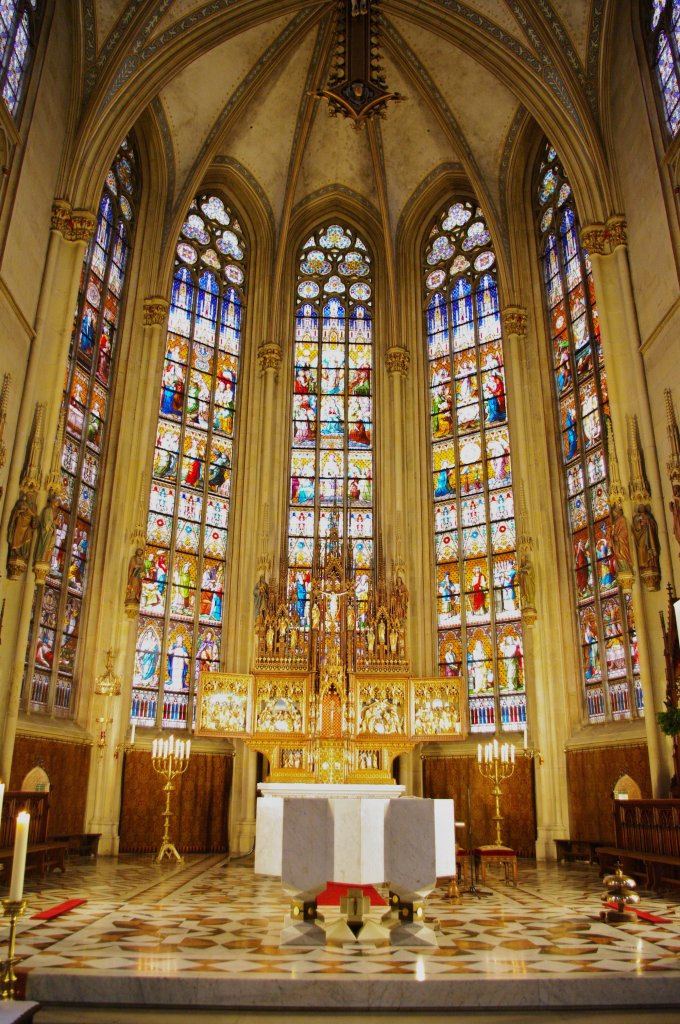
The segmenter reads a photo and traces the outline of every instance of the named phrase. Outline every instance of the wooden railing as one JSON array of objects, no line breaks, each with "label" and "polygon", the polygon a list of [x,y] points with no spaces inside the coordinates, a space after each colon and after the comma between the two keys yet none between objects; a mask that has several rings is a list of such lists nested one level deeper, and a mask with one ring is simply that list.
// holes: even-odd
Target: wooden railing
[{"label": "wooden railing", "polygon": [[626,850],[634,850],[648,853],[680,857],[680,800],[614,800],[616,846]]},{"label": "wooden railing", "polygon": [[28,845],[44,843],[47,837],[47,832],[49,812],[49,792],[17,791],[10,791],[5,793],[2,809],[2,819],[0,823],[0,849],[11,849],[14,844],[16,821],[18,813],[22,811],[28,811],[30,816]]}]

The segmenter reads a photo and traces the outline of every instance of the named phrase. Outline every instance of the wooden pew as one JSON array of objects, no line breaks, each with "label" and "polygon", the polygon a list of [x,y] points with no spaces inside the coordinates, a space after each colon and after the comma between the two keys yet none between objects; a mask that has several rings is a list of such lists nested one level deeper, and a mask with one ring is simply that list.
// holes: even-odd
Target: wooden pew
[{"label": "wooden pew", "polygon": [[610,869],[620,859],[624,872],[641,877],[649,888],[657,889],[680,884],[680,800],[614,800],[615,840],[614,845],[597,847],[597,853],[602,873]]},{"label": "wooden pew", "polygon": [[49,792],[11,791],[5,793],[0,824],[0,861],[4,866],[4,870],[0,876],[5,885],[9,885],[16,827],[16,817],[20,811],[26,811],[30,814],[29,835],[26,864],[27,871],[33,869],[43,876],[48,871],[57,868],[64,872],[68,843],[48,838],[49,800]]}]

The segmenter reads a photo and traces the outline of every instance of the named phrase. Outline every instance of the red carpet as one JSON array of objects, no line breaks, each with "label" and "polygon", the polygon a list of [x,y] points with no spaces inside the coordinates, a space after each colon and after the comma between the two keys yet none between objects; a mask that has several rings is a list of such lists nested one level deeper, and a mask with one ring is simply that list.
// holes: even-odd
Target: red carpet
[{"label": "red carpet", "polygon": [[317,904],[321,906],[339,906],[341,897],[345,896],[350,888],[355,889],[362,889],[365,895],[369,897],[371,906],[387,906],[387,902],[372,885],[354,885],[339,883],[329,882],[326,888],[317,898]]},{"label": "red carpet", "polygon": [[31,919],[45,920],[49,920],[69,911],[85,903],[86,899],[72,899],[33,915]]},{"label": "red carpet", "polygon": [[[641,920],[647,921],[653,923],[672,923],[671,919],[669,919],[651,914],[633,907],[627,907],[626,910],[634,912]],[[609,902],[604,904],[606,907],[614,910],[618,910],[618,905],[613,902]]]}]

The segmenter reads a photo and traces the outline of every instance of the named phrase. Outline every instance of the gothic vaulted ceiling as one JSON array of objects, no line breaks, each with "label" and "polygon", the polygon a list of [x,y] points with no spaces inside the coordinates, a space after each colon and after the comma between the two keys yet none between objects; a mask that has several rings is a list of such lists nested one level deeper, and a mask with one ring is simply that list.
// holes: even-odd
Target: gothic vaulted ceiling
[{"label": "gothic vaulted ceiling", "polygon": [[585,137],[598,137],[597,78],[604,0],[372,0],[378,15],[382,61],[388,89],[403,95],[371,129],[356,130],[347,118],[329,116],[328,103],[311,95],[325,86],[334,57],[337,0],[86,0],[83,4],[83,119],[104,114],[138,91],[137,111],[149,106],[163,133],[171,196],[167,211],[178,216],[212,164],[231,164],[245,173],[259,192],[277,229],[291,216],[300,202],[331,187],[350,190],[376,211],[392,235],[410,199],[443,165],[456,167],[468,177],[491,216],[502,216],[504,180],[512,141],[527,111],[554,137],[560,124]]}]

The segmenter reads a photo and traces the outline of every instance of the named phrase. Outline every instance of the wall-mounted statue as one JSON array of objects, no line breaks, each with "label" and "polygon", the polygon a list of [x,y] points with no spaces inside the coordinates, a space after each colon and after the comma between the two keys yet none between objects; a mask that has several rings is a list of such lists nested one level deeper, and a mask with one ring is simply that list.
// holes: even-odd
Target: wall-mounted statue
[{"label": "wall-mounted statue", "polygon": [[142,592],[142,588],[145,572],[144,549],[138,546],[131,557],[128,565],[125,600],[125,610],[128,617],[132,618],[138,613]]},{"label": "wall-mounted statue", "polygon": [[616,564],[616,580],[626,594],[631,592],[634,576],[630,537],[627,522],[621,505],[612,503],[610,512],[611,516],[611,528],[612,548]]},{"label": "wall-mounted statue", "polygon": [[37,534],[33,562],[33,569],[38,586],[44,584],[50,565],[55,542],[56,532],[55,514],[57,502],[57,495],[54,491],[50,491],[47,496],[46,503],[40,515],[37,526]]},{"label": "wall-mounted statue", "polygon": [[636,548],[638,564],[642,580],[647,590],[656,591],[660,586],[660,573],[658,527],[649,505],[638,504],[632,520],[632,527]]},{"label": "wall-mounted statue", "polygon": [[34,534],[39,524],[36,507],[35,492],[20,490],[19,495],[10,515],[7,532],[8,549],[7,564],[7,574],[9,579],[19,579],[24,573],[27,567]]}]

